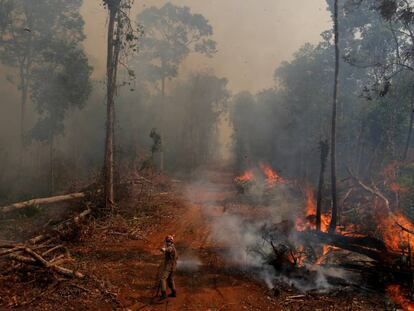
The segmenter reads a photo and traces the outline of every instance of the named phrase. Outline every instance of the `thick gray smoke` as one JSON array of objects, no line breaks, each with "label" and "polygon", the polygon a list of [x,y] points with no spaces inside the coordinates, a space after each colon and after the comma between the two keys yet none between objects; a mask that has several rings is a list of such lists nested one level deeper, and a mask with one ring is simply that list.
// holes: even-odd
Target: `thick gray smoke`
[{"label": "thick gray smoke", "polygon": [[[304,292],[316,290],[322,292],[331,290],[332,288],[328,281],[329,277],[347,280],[352,277],[340,269],[305,263],[304,267],[313,275],[312,280],[290,277],[282,273],[278,274],[275,270],[267,261],[271,256],[273,252],[271,244],[264,238],[263,229],[272,225],[279,224],[283,221],[294,221],[302,208],[303,202],[287,191],[287,186],[281,185],[277,187],[272,195],[272,201],[266,206],[255,206],[248,204],[233,204],[231,208],[225,208],[229,203],[223,200],[223,192],[222,185],[216,184],[210,180],[199,180],[188,187],[187,198],[196,204],[200,204],[205,217],[210,220],[210,239],[213,243],[223,249],[222,256],[229,267],[236,268],[251,273],[270,288],[274,288],[276,283],[282,283]],[[298,247],[300,244],[293,235],[288,237],[282,236],[271,236],[275,245],[282,244]],[[197,194],[197,189],[207,189],[200,198]],[[203,201],[209,203],[203,205]]]}]

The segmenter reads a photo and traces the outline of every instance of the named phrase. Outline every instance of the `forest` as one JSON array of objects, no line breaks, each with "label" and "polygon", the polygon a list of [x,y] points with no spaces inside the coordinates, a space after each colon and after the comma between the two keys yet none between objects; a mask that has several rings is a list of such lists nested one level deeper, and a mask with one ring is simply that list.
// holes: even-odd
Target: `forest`
[{"label": "forest", "polygon": [[204,3],[188,0],[0,0],[0,255],[0,310],[414,310],[414,0],[314,0],[309,2],[280,0],[229,0]]}]

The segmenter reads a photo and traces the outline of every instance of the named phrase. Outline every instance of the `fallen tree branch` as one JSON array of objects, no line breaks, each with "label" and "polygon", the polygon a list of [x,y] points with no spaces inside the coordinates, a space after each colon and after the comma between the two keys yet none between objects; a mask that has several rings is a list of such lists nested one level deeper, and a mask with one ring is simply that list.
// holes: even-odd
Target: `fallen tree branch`
[{"label": "fallen tree branch", "polygon": [[297,237],[305,241],[331,245],[346,250],[364,255],[378,262],[390,262],[396,258],[400,254],[396,254],[388,250],[383,242],[377,239],[369,237],[354,237],[344,236],[340,235],[321,232],[308,231],[296,232]]},{"label": "fallen tree branch", "polygon": [[352,179],[357,182],[358,185],[368,192],[369,192],[375,196],[376,196],[383,200],[385,204],[388,211],[392,214],[389,201],[378,189],[373,189],[375,188],[370,187],[363,183],[360,179],[355,176],[349,168],[347,168],[347,170]]},{"label": "fallen tree branch", "polygon": [[11,204],[6,206],[0,207],[0,213],[4,213],[25,208],[32,206],[39,205],[45,205],[78,199],[80,199],[85,198],[87,194],[84,192],[78,192],[80,193],[75,193],[57,196],[45,198],[39,198],[17,203]]},{"label": "fallen tree branch", "polygon": [[396,221],[396,225],[402,229],[404,231],[410,234],[414,235],[414,231],[410,230],[411,229],[406,228],[397,222]]},{"label": "fallen tree branch", "polygon": [[58,266],[52,263],[51,263],[35,252],[31,249],[29,248],[25,248],[24,251],[34,259],[42,266],[46,268],[50,269],[58,273],[67,277],[73,277],[82,279],[84,276],[82,273]]}]

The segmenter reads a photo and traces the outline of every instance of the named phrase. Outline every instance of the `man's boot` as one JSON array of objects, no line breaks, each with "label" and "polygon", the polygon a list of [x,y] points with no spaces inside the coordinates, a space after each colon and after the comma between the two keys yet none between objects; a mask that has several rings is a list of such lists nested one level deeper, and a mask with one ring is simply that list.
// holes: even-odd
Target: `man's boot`
[{"label": "man's boot", "polygon": [[171,297],[175,298],[176,296],[176,291],[174,288],[171,293],[170,292],[169,297]]},{"label": "man's boot", "polygon": [[161,294],[160,300],[161,299],[162,300],[167,298],[167,296],[166,291],[162,291]]}]

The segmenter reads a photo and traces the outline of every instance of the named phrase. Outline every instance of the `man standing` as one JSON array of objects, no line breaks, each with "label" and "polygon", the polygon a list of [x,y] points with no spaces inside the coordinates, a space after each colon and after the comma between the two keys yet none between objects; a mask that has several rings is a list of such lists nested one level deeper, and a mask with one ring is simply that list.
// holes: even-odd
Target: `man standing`
[{"label": "man standing", "polygon": [[161,250],[165,255],[163,264],[162,266],[160,284],[161,282],[161,300],[167,298],[166,291],[167,284],[171,291],[169,297],[176,297],[176,291],[174,279],[174,274],[176,270],[177,262],[178,255],[174,245],[174,237],[170,235],[165,238],[165,247],[161,248]]}]

